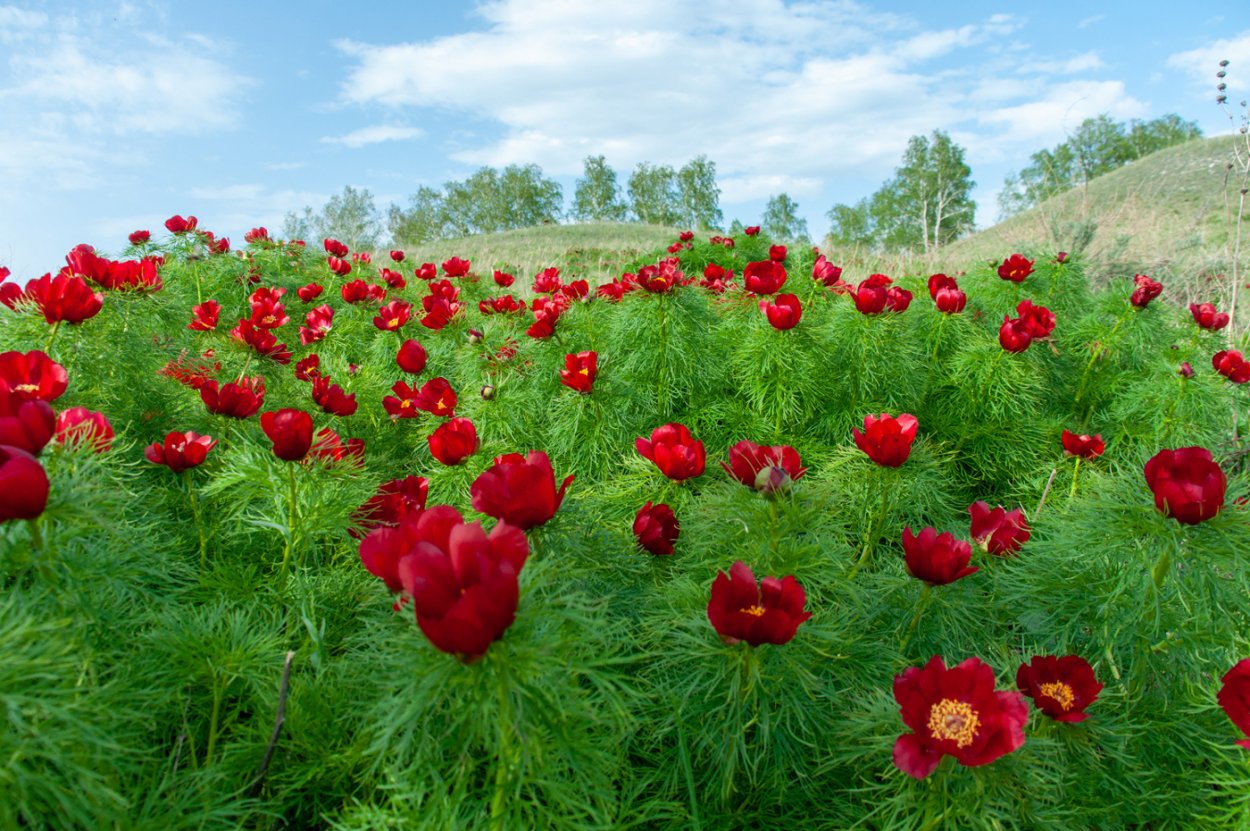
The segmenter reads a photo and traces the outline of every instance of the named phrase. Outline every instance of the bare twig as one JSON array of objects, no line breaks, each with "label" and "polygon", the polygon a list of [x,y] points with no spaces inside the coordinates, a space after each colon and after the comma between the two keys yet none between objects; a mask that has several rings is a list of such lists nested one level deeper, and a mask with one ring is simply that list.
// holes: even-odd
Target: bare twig
[{"label": "bare twig", "polygon": [[1045,503],[1050,490],[1057,473],[1057,467],[1053,468],[1038,505],[1033,514],[1033,518],[1036,519]]},{"label": "bare twig", "polygon": [[268,770],[285,721],[285,711],[289,688],[289,682],[292,663],[296,652],[292,650],[286,653],[285,660],[280,682],[278,703],[273,730],[260,765],[249,789],[249,795],[253,797],[258,795],[262,786]]}]

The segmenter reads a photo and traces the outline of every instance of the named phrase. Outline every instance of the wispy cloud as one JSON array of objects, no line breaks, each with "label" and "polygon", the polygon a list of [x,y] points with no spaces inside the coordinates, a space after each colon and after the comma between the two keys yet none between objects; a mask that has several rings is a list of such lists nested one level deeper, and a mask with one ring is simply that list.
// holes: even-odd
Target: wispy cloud
[{"label": "wispy cloud", "polygon": [[358,148],[383,142],[412,140],[422,136],[425,132],[418,128],[383,125],[377,125],[358,129],[341,136],[324,137],[319,140],[323,143],[337,144],[352,148]]}]

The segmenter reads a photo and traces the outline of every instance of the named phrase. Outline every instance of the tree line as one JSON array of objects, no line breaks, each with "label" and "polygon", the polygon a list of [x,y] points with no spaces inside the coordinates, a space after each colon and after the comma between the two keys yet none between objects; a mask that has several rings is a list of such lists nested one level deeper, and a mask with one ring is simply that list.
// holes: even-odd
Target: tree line
[{"label": "tree line", "polygon": [[[582,176],[576,180],[571,207],[566,211],[563,187],[534,164],[480,169],[464,180],[446,182],[439,188],[421,186],[405,206],[391,205],[382,218],[369,191],[348,186],[317,211],[310,207],[286,215],[283,231],[288,238],[336,237],[355,249],[377,248],[386,230],[391,244],[403,246],[571,220],[582,222],[640,222],[715,231],[724,227],[715,163],[702,154],[679,168],[642,162],[633,169],[623,187],[603,154],[585,158]],[[855,203],[834,205],[829,212],[828,244],[884,252],[933,252],[974,229],[976,204],[971,195],[974,184],[964,150],[944,131],[936,130],[928,136],[911,136],[893,176],[871,195]],[[1105,115],[1085,120],[1063,143],[1034,153],[1025,167],[1008,176],[998,199],[1003,218],[1035,206],[1046,199],[1156,151],[1201,136],[1197,125],[1170,114],[1148,121],[1117,122]],[[772,238],[809,243],[808,227],[788,193],[771,195],[759,223]],[[735,219],[728,231],[739,232],[743,224]]]}]

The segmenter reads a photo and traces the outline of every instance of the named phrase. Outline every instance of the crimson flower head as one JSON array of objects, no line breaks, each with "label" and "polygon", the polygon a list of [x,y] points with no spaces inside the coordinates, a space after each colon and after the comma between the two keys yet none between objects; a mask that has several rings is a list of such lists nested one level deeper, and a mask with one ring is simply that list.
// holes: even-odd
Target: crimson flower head
[{"label": "crimson flower head", "polygon": [[935,305],[939,312],[946,314],[956,314],[964,310],[967,303],[967,294],[956,287],[942,287],[937,290],[934,296]]},{"label": "crimson flower head", "polygon": [[1000,328],[999,337],[1000,346],[1006,351],[1012,353],[1020,353],[1028,349],[1033,339],[1032,330],[1028,322],[1021,319],[1013,319],[1006,316]]},{"label": "crimson flower head", "polygon": [[409,374],[419,374],[425,368],[428,357],[427,352],[421,344],[414,339],[408,339],[401,344],[396,357],[396,362],[400,369]]},{"label": "crimson flower head", "polygon": [[1226,489],[1226,476],[1207,449],[1195,446],[1174,449],[1163,449],[1147,462],[1144,469],[1146,482],[1153,494],[1157,510],[1183,524],[1196,525],[1217,515],[1224,505]]},{"label": "crimson flower head", "polygon": [[1091,460],[1103,454],[1105,447],[1105,443],[1100,435],[1077,435],[1066,429],[1061,433],[1061,441],[1065,454],[1071,456],[1078,456],[1087,460]]},{"label": "crimson flower head", "polygon": [[470,268],[470,261],[454,256],[442,263],[442,267],[444,274],[448,277],[461,277],[467,274]]},{"label": "crimson flower head", "polygon": [[234,339],[249,346],[258,354],[269,358],[283,365],[290,363],[292,355],[286,344],[278,342],[276,336],[269,330],[257,327],[248,319],[240,319],[237,325],[230,333]]},{"label": "crimson flower head", "polygon": [[1213,304],[1208,303],[1190,304],[1189,308],[1194,319],[1199,327],[1212,331],[1217,331],[1227,326],[1230,319],[1227,313],[1218,312]]},{"label": "crimson flower head", "polygon": [[1017,312],[1019,316],[1020,325],[1026,328],[1032,339],[1043,339],[1049,337],[1054,329],[1056,321],[1054,313],[1045,307],[1034,305],[1030,300],[1024,299],[1017,306]]},{"label": "crimson flower head", "polygon": [[198,225],[198,219],[194,216],[189,216],[185,218],[180,215],[174,215],[165,221],[165,226],[172,234],[181,234],[195,231]]},{"label": "crimson flower head", "polygon": [[1016,683],[1019,690],[1033,700],[1035,706],[1055,721],[1073,723],[1083,721],[1088,717],[1084,710],[1097,699],[1104,685],[1098,682],[1091,666],[1084,658],[1076,655],[1059,656],[1035,656],[1029,663],[1020,665],[1016,674]]},{"label": "crimson flower head", "polygon": [[404,250],[390,250],[389,255],[392,261],[398,263],[404,261],[406,256]]},{"label": "crimson flower head", "polygon": [[0,445],[0,522],[18,519],[34,519],[40,516],[46,507],[49,490],[49,480],[43,467],[33,455],[17,447]]},{"label": "crimson flower head", "polygon": [[515,276],[511,274],[499,270],[495,270],[492,276],[495,283],[499,286],[505,288],[509,287],[515,282]]},{"label": "crimson flower head", "polygon": [[145,449],[145,456],[150,462],[168,467],[174,474],[202,464],[206,459],[208,453],[218,442],[207,435],[201,435],[191,431],[183,433],[171,432],[166,435],[163,442],[154,442]]},{"label": "crimson flower head", "polygon": [[579,393],[589,394],[597,375],[597,353],[592,350],[578,353],[565,355],[565,369],[559,371],[561,383]]},{"label": "crimson flower head", "polygon": [[553,294],[561,289],[562,285],[559,268],[553,267],[549,267],[536,274],[534,279],[532,288],[535,293]]},{"label": "crimson flower head", "polygon": [[249,417],[257,412],[263,404],[265,393],[263,376],[241,377],[238,381],[228,382],[220,386],[216,380],[206,380],[198,389],[207,409],[211,413],[242,419]]},{"label": "crimson flower head", "polygon": [[4,382],[0,379],[0,444],[16,448],[37,456],[52,439],[56,432],[57,419],[54,410],[47,402],[39,399],[25,399],[10,392]]},{"label": "crimson flower head", "polygon": [[425,281],[429,281],[434,280],[437,276],[438,271],[437,266],[433,263],[424,263],[414,270],[414,276],[418,279]]},{"label": "crimson flower head", "polygon": [[873,274],[859,284],[852,294],[852,298],[859,312],[866,315],[879,314],[885,310],[887,303],[887,288],[893,281],[888,276],[881,274]]},{"label": "crimson flower head", "polygon": [[337,258],[343,258],[347,257],[349,253],[349,249],[347,245],[333,238],[327,238],[322,240],[324,249],[329,256]]},{"label": "crimson flower head", "polygon": [[1241,352],[1237,350],[1223,350],[1214,354],[1212,361],[1214,369],[1233,383],[1240,384],[1250,382],[1250,362],[1244,359]]},{"label": "crimson flower head", "polygon": [[759,234],[761,229],[759,225],[753,226],[748,226],[744,228],[744,233],[748,236],[755,236]]},{"label": "crimson flower head", "polygon": [[308,303],[313,301],[323,293],[324,289],[321,285],[314,283],[310,283],[296,290],[297,295],[302,302]]},{"label": "crimson flower head", "polygon": [[885,306],[889,311],[900,313],[906,310],[909,306],[913,298],[912,292],[897,286],[892,286],[886,289],[885,298]]},{"label": "crimson flower head", "polygon": [[704,443],[695,440],[687,427],[679,423],[670,423],[654,429],[649,441],[640,437],[636,439],[635,446],[640,455],[653,462],[665,476],[676,481],[682,481],[702,475],[705,469],[706,457]]},{"label": "crimson flower head", "polygon": [[729,463],[721,462],[722,468],[733,478],[744,485],[766,493],[771,493],[784,489],[793,481],[802,477],[806,471],[796,450],[789,446],[760,446],[748,440],[741,440],[731,447],[728,452]]},{"label": "crimson flower head", "polygon": [[1163,285],[1147,276],[1142,274],[1136,274],[1134,278],[1135,288],[1130,298],[1130,303],[1136,308],[1144,308],[1154,299],[1160,295],[1163,289]]},{"label": "crimson flower head", "polygon": [[413,405],[418,409],[440,417],[449,417],[453,415],[457,402],[457,397],[446,378],[437,377],[427,382],[418,390],[413,398]]},{"label": "crimson flower head", "polygon": [[918,535],[914,535],[909,527],[905,527],[902,537],[906,569],[910,575],[933,586],[946,585],[978,571],[978,567],[970,567],[971,547],[967,541],[957,540],[949,531],[939,534],[933,527],[925,527]]},{"label": "crimson flower head", "polygon": [[146,230],[136,230],[129,235],[128,239],[131,245],[138,246],[149,242],[151,237],[150,231]]},{"label": "crimson flower head", "polygon": [[772,245],[769,249],[769,258],[771,261],[780,263],[785,261],[788,253],[786,245]]},{"label": "crimson flower head", "polygon": [[410,320],[412,305],[400,300],[394,300],[379,309],[378,315],[374,317],[373,324],[376,328],[386,331],[396,331]]},{"label": "crimson flower head", "polygon": [[652,293],[668,293],[684,281],[684,275],[680,268],[680,261],[676,258],[666,258],[657,264],[653,264],[642,267],[635,276],[636,285]]},{"label": "crimson flower head", "polygon": [[531,451],[525,456],[515,453],[506,454],[495,458],[491,467],[478,476],[470,487],[473,509],[524,530],[547,523],[560,506],[574,475],[567,476],[557,491],[554,472],[547,454],[542,451]]},{"label": "crimson flower head", "polygon": [[319,374],[311,380],[311,393],[313,401],[327,414],[344,417],[352,415],[358,410],[358,404],[354,393],[349,394],[341,387],[333,382],[328,375]]},{"label": "crimson flower head", "polygon": [[724,642],[731,645],[744,641],[753,647],[766,643],[780,645],[790,642],[800,625],[811,617],[811,613],[804,611],[806,592],[793,576],[763,578],[758,585],[751,569],[741,561],[735,561],[728,574],[720,571],[712,584],[707,613],[713,627]]},{"label": "crimson flower head", "polygon": [[[389,481],[380,485],[375,493],[353,513],[353,520],[367,530],[384,526],[392,527],[400,523],[404,518],[418,513],[425,507],[428,494],[428,479],[411,475],[405,478]],[[364,535],[353,528],[349,533],[358,539]],[[397,578],[392,590],[398,592],[400,589]],[[370,568],[371,573],[378,573]]]},{"label": "crimson flower head", "polygon": [[84,407],[71,407],[58,414],[56,424],[56,441],[64,445],[90,444],[97,453],[104,452],[110,449],[114,431],[109,421],[102,413],[89,410]]},{"label": "crimson flower head", "polygon": [[999,505],[991,510],[985,501],[977,501],[969,507],[971,522],[970,533],[974,541],[985,550],[994,555],[1003,556],[1015,553],[1030,538],[1031,533],[1022,510],[1017,508],[1009,512]]},{"label": "crimson flower head", "polygon": [[896,418],[886,413],[877,416],[869,415],[864,418],[864,428],[862,432],[857,428],[852,428],[853,437],[857,447],[879,465],[887,467],[898,467],[904,463],[909,455],[918,429],[918,420],[911,414],[901,414]]},{"label": "crimson flower head", "polygon": [[309,413],[293,408],[284,408],[274,412],[262,412],[260,420],[262,429],[271,441],[274,455],[280,459],[288,461],[301,461],[308,453],[313,439],[313,421]]},{"label": "crimson flower head", "polygon": [[254,227],[244,234],[244,238],[246,243],[250,244],[267,243],[271,241],[267,228],[263,226]]},{"label": "crimson flower head", "polygon": [[649,501],[638,511],[633,524],[633,532],[639,546],[653,555],[668,556],[674,554],[674,545],[679,536],[680,526],[671,508],[665,504],[654,505]]},{"label": "crimson flower head", "polygon": [[936,301],[939,290],[950,289],[958,290],[958,285],[955,279],[943,273],[935,273],[928,278],[927,285],[930,296]]},{"label": "crimson flower head", "polygon": [[219,318],[221,307],[217,301],[211,299],[201,304],[196,305],[192,307],[192,321],[186,328],[197,331],[210,331],[215,329]]},{"label": "crimson flower head", "polygon": [[34,400],[52,402],[61,396],[68,388],[68,374],[64,367],[39,350],[27,352],[11,351],[0,353],[0,387],[6,387],[15,402]]},{"label": "crimson flower head", "polygon": [[774,303],[764,299],[759,302],[759,307],[766,317],[770,325],[777,330],[788,330],[797,325],[801,317],[802,310],[798,297],[793,294],[778,295]]},{"label": "crimson flower head", "polygon": [[305,316],[305,326],[299,327],[299,336],[301,344],[305,346],[323,340],[332,328],[332,324],[335,313],[333,308],[327,304],[323,304],[308,311]]},{"label": "crimson flower head", "polygon": [[63,271],[54,277],[48,274],[28,282],[24,294],[33,301],[48,323],[68,322],[79,323],[98,314],[103,304],[103,294],[93,291],[82,277],[69,275]]},{"label": "crimson flower head", "polygon": [[834,265],[828,261],[825,255],[821,254],[816,258],[813,268],[813,279],[828,288],[844,291],[849,290],[849,286],[841,279],[843,271],[841,267]]},{"label": "crimson flower head", "polygon": [[436,460],[445,465],[452,466],[458,465],[478,450],[480,444],[474,424],[469,418],[452,418],[439,426],[427,439],[431,454]]},{"label": "crimson flower head", "polygon": [[771,259],[764,261],[760,261],[748,263],[743,270],[744,287],[747,292],[758,295],[771,295],[779,291],[787,279],[787,273],[782,263]]},{"label": "crimson flower head", "polygon": [[1034,260],[1029,260],[1017,252],[1008,257],[999,265],[997,270],[998,276],[1002,279],[1018,283],[1023,282],[1033,271]]},{"label": "crimson flower head", "polygon": [[940,656],[935,656],[922,668],[910,667],[894,679],[894,693],[904,724],[913,731],[898,737],[893,750],[894,763],[903,772],[917,779],[924,779],[935,770],[944,755],[952,755],[963,765],[972,766],[987,764],[1021,747],[1025,741],[1024,728],[1028,715],[1028,706],[1019,692],[996,692],[994,671],[978,658],[969,658],[949,670]]},{"label": "crimson flower head", "polygon": [[281,288],[260,287],[250,297],[251,316],[250,320],[254,326],[265,329],[279,328],[289,322],[289,317],[285,312],[284,306],[280,301],[286,290]]},{"label": "crimson flower head", "polygon": [[1235,742],[1240,746],[1250,750],[1250,657],[1237,662],[1223,677],[1221,688],[1217,695],[1217,702],[1234,724],[1248,738]]}]

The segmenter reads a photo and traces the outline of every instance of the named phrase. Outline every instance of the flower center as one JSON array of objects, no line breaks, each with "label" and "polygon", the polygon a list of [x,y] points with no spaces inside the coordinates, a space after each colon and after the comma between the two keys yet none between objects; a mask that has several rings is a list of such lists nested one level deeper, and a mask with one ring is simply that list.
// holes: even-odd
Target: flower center
[{"label": "flower center", "polygon": [[403,399],[400,403],[401,409],[407,409],[413,407],[413,402],[408,399]]},{"label": "flower center", "polygon": [[588,377],[589,373],[589,369],[587,368],[583,368],[577,371],[582,375]]},{"label": "flower center", "polygon": [[272,324],[276,321],[276,317],[272,314],[268,314],[262,318],[262,322],[266,324]]},{"label": "flower center", "polygon": [[764,615],[766,610],[763,606],[758,604],[741,609],[739,611],[754,617],[760,617]]},{"label": "flower center", "polygon": [[400,324],[398,318],[393,318],[388,321],[387,326],[392,329],[397,328]]},{"label": "flower center", "polygon": [[980,727],[980,720],[978,715],[967,702],[951,699],[943,699],[932,706],[928,723],[928,727],[934,739],[954,741],[959,748],[966,747],[972,743]]},{"label": "flower center", "polygon": [[438,402],[435,409],[440,411],[444,411],[448,409],[446,398],[441,397]]},{"label": "flower center", "polygon": [[1075,702],[1075,694],[1072,688],[1068,684],[1061,682],[1048,682],[1041,685],[1039,691],[1041,695],[1049,698],[1057,702],[1064,711],[1070,710],[1073,706]]},{"label": "flower center", "polygon": [[28,393],[36,393],[40,390],[38,384],[28,383],[24,384],[20,384],[13,387],[13,390],[17,392]]}]

